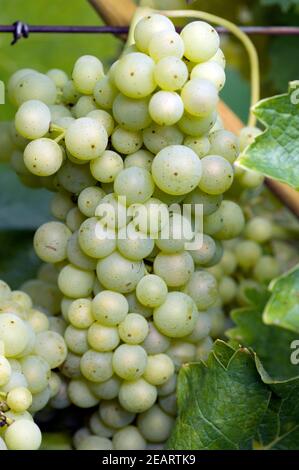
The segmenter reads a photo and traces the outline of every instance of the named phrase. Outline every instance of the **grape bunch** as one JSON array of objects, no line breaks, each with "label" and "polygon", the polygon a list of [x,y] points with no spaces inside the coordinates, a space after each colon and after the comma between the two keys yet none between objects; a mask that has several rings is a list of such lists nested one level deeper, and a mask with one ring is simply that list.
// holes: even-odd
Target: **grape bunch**
[{"label": "grape bunch", "polygon": [[61,380],[59,376],[53,369],[57,369],[65,360],[67,355],[67,348],[63,337],[51,328],[51,314],[35,307],[29,295],[21,290],[12,291],[5,282],[0,281],[0,450],[37,450],[41,443],[41,431],[33,419],[34,414],[44,408],[52,398],[54,399],[60,388]]},{"label": "grape bunch", "polygon": [[[99,407],[91,416],[88,428],[78,431],[73,442],[78,449],[141,449],[149,445],[160,446],[168,439],[176,414],[176,383],[178,370],[183,363],[206,358],[212,347],[210,310],[219,304],[218,279],[207,269],[218,264],[223,254],[223,241],[237,238],[244,229],[245,219],[241,206],[226,196],[232,186],[235,172],[234,163],[239,153],[239,138],[224,129],[217,113],[218,95],[225,83],[225,62],[216,30],[203,21],[193,22],[184,27],[181,34],[176,33],[173,23],[164,15],[150,14],[138,23],[134,33],[135,43],[127,48],[106,74],[99,59],[92,56],[81,56],[74,65],[71,80],[62,70],[52,69],[46,75],[26,68],[13,74],[8,86],[9,96],[18,108],[10,135],[13,144],[12,165],[24,183],[34,187],[42,186],[54,192],[51,208],[54,219],[39,227],[34,238],[35,252],[44,263],[35,280],[27,281],[21,288],[32,297],[34,304],[57,315],[52,327],[63,336],[69,352],[59,370],[61,374],[59,391],[50,404],[58,410],[72,403],[81,408]],[[190,246],[200,233],[203,243]]]}]

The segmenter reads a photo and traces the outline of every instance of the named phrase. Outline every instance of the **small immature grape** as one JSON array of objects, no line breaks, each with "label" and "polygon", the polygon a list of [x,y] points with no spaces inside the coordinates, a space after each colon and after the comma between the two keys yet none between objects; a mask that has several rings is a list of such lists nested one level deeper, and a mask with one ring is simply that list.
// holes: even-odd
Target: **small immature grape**
[{"label": "small immature grape", "polygon": [[93,93],[94,88],[97,81],[104,76],[103,66],[100,60],[93,56],[89,55],[84,55],[77,60],[74,66],[72,74],[73,81],[76,88],[79,92],[89,95]]},{"label": "small immature grape", "polygon": [[30,139],[35,139],[43,137],[49,130],[51,118],[51,114],[49,108],[43,102],[36,100],[29,100],[22,104],[18,110],[15,117],[15,124],[17,132],[24,137]]},{"label": "small immature grape", "polygon": [[39,138],[29,143],[26,147],[24,153],[24,162],[29,171],[35,175],[40,176],[48,176],[52,175],[58,171],[61,166],[63,162],[63,153],[61,147],[54,141],[50,139],[46,138]]}]

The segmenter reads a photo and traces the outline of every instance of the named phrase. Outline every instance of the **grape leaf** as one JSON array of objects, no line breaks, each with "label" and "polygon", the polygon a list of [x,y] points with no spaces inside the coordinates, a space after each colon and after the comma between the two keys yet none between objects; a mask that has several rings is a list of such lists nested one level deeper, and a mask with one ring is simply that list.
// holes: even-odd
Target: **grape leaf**
[{"label": "grape leaf", "polygon": [[202,363],[190,364],[183,367],[179,373],[178,388],[178,402],[179,414],[172,434],[168,443],[168,448],[178,450],[236,450],[245,448],[253,437],[267,409],[271,393],[267,386],[263,384],[257,372],[253,358],[249,351],[243,348],[236,351],[218,341],[206,364]]},{"label": "grape leaf", "polygon": [[299,264],[295,268],[272,281],[269,287],[272,293],[272,294],[264,310],[263,319],[266,324],[273,324],[293,331],[299,333]]},{"label": "grape leaf", "polygon": [[265,6],[269,6],[278,5],[284,12],[288,11],[291,7],[298,5],[299,5],[299,0],[261,0],[261,4]]},{"label": "grape leaf", "polygon": [[258,171],[270,177],[286,183],[299,190],[299,85],[299,81],[290,83],[289,92],[285,94],[262,100],[255,106],[254,111],[259,120],[266,126],[265,132],[256,138],[255,142],[244,150],[238,160],[239,164],[244,167]]}]

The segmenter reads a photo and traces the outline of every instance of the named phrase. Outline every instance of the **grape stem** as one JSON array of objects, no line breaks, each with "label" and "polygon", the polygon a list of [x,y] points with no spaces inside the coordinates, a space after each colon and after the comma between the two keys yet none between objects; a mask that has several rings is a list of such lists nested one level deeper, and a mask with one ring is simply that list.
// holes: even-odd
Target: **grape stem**
[{"label": "grape stem", "polygon": [[227,20],[212,14],[206,12],[194,10],[164,10],[155,12],[166,15],[167,17],[176,18],[196,18],[224,27],[240,40],[248,53],[251,69],[251,103],[248,124],[248,126],[256,126],[256,117],[253,112],[253,107],[260,99],[260,74],[258,54],[254,45],[250,38],[235,24]]}]

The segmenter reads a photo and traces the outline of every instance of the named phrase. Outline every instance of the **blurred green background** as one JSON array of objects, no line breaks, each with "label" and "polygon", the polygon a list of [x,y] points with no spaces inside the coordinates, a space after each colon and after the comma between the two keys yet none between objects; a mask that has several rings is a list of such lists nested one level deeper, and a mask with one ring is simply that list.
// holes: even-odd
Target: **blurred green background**
[{"label": "blurred green background", "polygon": [[[32,236],[36,227],[49,218],[48,208],[50,195],[46,190],[31,190],[23,187],[7,165],[1,164],[0,172],[0,278],[5,278],[15,287],[35,273],[38,263],[32,249]],[[10,44],[12,37],[7,34],[0,34],[0,80],[6,82],[11,74],[20,67],[32,67],[44,72],[53,67],[63,68],[70,75],[74,61],[82,54],[95,54],[107,65],[117,57],[122,45],[120,40],[110,35],[85,35],[33,34],[27,39],[21,39],[13,48]],[[299,0],[160,0],[141,0],[142,4],[159,8],[192,8],[210,12],[244,25],[299,25]],[[100,24],[101,20],[86,0],[0,0],[0,24],[11,24],[18,19],[33,24],[72,24],[91,25]],[[299,78],[299,62],[297,58],[299,47],[299,37],[266,37],[253,37],[259,54],[262,80],[262,97],[286,91],[288,81]],[[221,41],[227,60],[227,84],[221,96],[244,121],[247,117],[250,96],[248,59],[242,46],[230,36],[224,36]],[[6,120],[13,116],[13,108],[7,104],[0,107],[0,120]]]}]

